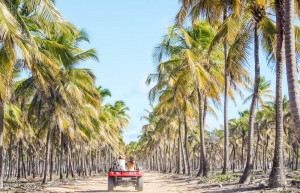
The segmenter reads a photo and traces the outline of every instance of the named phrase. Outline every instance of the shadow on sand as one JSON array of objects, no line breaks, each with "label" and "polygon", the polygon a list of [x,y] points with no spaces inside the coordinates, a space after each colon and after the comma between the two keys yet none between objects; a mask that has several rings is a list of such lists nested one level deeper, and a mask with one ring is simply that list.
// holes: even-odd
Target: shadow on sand
[{"label": "shadow on sand", "polygon": [[[77,193],[95,193],[108,192],[108,190],[91,190],[87,191],[74,191]],[[138,192],[134,190],[129,191],[131,190],[115,190],[110,192]]]}]

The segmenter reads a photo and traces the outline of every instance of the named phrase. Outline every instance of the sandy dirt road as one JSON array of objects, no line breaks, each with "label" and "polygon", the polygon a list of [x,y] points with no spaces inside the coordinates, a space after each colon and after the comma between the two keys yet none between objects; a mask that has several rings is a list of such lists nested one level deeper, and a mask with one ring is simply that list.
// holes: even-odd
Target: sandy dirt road
[{"label": "sandy dirt road", "polygon": [[[185,193],[189,192],[206,193],[224,193],[247,192],[255,193],[260,192],[283,192],[281,191],[260,189],[256,186],[243,186],[236,184],[205,184],[199,183],[199,180],[189,178],[185,176],[180,176],[173,174],[163,174],[151,172],[145,172],[144,181],[144,189],[143,193]],[[107,176],[102,175],[97,177],[82,179],[50,186],[45,188],[42,192],[52,193],[61,192],[91,193],[103,192],[107,192]],[[126,193],[137,192],[134,187],[117,187],[113,192],[122,192]],[[293,190],[288,192],[294,192]]]},{"label": "sandy dirt road", "polygon": [[[148,172],[146,172],[144,178],[144,193],[150,193],[157,192],[155,193],[166,192],[190,192],[193,187],[193,184],[189,183],[187,178],[178,178],[174,175],[170,175]],[[107,176],[101,176],[99,177],[89,178],[62,184],[56,187],[48,187],[44,189],[44,192],[83,192],[81,193],[88,192],[96,193],[99,192],[107,192]],[[117,187],[113,192],[122,192],[126,193],[133,192],[137,192],[134,187]],[[194,192],[199,192],[198,190]]]}]

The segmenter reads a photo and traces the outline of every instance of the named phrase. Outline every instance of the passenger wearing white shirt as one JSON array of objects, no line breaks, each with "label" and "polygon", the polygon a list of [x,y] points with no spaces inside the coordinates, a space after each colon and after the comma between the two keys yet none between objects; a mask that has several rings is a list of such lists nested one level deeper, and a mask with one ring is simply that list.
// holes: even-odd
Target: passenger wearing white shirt
[{"label": "passenger wearing white shirt", "polygon": [[126,164],[125,157],[123,156],[119,156],[119,158],[116,162],[116,166],[118,171],[126,171]]}]

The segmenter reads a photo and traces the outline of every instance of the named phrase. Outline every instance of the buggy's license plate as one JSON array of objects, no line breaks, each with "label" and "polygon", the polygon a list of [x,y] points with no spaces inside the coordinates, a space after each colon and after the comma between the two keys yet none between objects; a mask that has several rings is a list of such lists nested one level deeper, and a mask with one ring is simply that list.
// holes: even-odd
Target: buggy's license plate
[{"label": "buggy's license plate", "polygon": [[130,178],[122,178],[123,181],[130,181],[132,179]]}]

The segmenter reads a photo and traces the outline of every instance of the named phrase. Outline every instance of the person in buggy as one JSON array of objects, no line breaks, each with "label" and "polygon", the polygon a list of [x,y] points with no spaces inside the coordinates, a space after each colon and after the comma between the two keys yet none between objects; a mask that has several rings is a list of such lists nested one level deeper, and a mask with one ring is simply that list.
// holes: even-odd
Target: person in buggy
[{"label": "person in buggy", "polygon": [[[140,167],[139,169],[137,162],[135,161],[133,156],[130,156],[130,158],[128,162],[125,161],[125,157],[121,155],[118,159],[112,166],[109,170],[110,171],[140,171]],[[127,166],[127,170],[126,168]]]},{"label": "person in buggy", "polygon": [[138,171],[138,168],[136,162],[134,161],[134,157],[132,156],[130,156],[130,162],[129,160],[126,164],[129,172],[130,171]]},{"label": "person in buggy", "polygon": [[127,171],[126,167],[126,163],[125,156],[120,155],[118,159],[113,165],[110,169],[109,171]]}]

